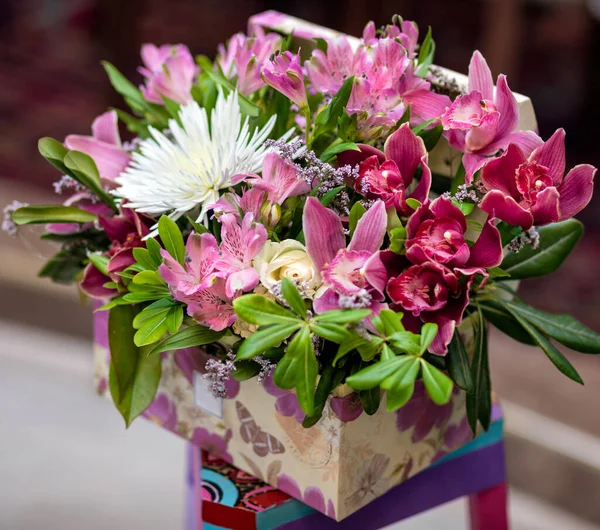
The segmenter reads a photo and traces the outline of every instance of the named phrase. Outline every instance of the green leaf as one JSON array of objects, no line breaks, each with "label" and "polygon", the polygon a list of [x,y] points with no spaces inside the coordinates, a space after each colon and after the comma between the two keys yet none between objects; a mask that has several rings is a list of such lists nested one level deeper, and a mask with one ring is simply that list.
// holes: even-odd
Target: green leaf
[{"label": "green leaf", "polygon": [[130,305],[129,302],[125,301],[122,296],[119,296],[114,298],[96,310],[97,311],[103,311],[108,310],[119,305]]},{"label": "green leaf", "polygon": [[373,415],[378,411],[380,404],[381,395],[381,391],[379,387],[375,387],[369,390],[360,391],[359,394],[361,402],[363,406],[364,410],[367,415]]},{"label": "green leaf", "polygon": [[583,234],[583,225],[575,219],[570,219],[562,222],[544,226],[538,229],[540,240],[538,249],[534,249],[530,246],[525,247],[518,254],[510,253],[505,257],[500,267],[510,275],[511,279],[521,279],[545,275],[555,271],[559,267],[575,246]]},{"label": "green leaf", "polygon": [[[258,117],[260,113],[260,107],[253,103],[246,97],[239,93],[238,94],[238,100],[242,114],[251,117]],[[235,86],[221,74],[212,70],[206,70],[206,72],[213,81],[225,88],[230,92],[235,91]]]},{"label": "green leaf", "polygon": [[432,31],[430,26],[423,42],[420,47],[418,56],[417,60],[418,64],[417,75],[423,77],[427,75],[428,70],[429,66],[433,63],[435,51],[435,42],[432,37]]},{"label": "green leaf", "polygon": [[302,423],[303,428],[309,428],[318,422],[321,417],[329,395],[335,387],[335,369],[332,364],[327,364],[324,368],[316,388],[314,402],[314,411],[312,415],[306,416]]},{"label": "green leaf", "polygon": [[438,125],[430,129],[425,129],[421,131],[418,135],[423,139],[425,146],[429,153],[437,144],[443,132],[443,128],[441,124]]},{"label": "green leaf", "polygon": [[264,354],[265,352],[278,345],[298,330],[302,324],[300,320],[293,323],[276,324],[262,327],[257,331],[244,340],[237,352],[237,359],[243,360],[247,360],[257,355]]},{"label": "green leaf", "polygon": [[285,354],[279,362],[274,372],[273,380],[276,385],[284,389],[295,388],[299,404],[306,415],[312,416],[314,412],[314,396],[318,367],[310,334],[310,329],[306,326],[292,339]]},{"label": "green leaf", "polygon": [[326,207],[330,205],[333,200],[333,199],[347,186],[343,185],[332,189],[325,193],[320,199],[321,204]]},{"label": "green leaf", "polygon": [[209,231],[205,226],[196,222],[191,218],[189,216],[185,216],[190,224],[196,233],[200,235],[209,232]]},{"label": "green leaf", "polygon": [[[475,207],[475,203],[464,202],[452,201],[453,204],[466,216],[470,215],[473,211]],[[481,230],[481,226],[478,222],[479,226],[478,228],[480,232]],[[466,220],[468,221],[466,222],[470,221],[472,220]]]},{"label": "green leaf", "polygon": [[109,261],[109,257],[98,254],[88,254],[88,258],[92,264],[96,267],[96,269],[106,276],[108,276],[108,271],[107,269]]},{"label": "green leaf", "polygon": [[158,232],[165,249],[168,253],[182,265],[185,265],[185,246],[182,234],[176,223],[168,217],[163,215],[159,220],[158,225]]},{"label": "green leaf", "polygon": [[298,325],[302,322],[289,310],[259,294],[249,294],[236,298],[233,302],[233,306],[236,313],[241,319],[249,323],[262,326],[272,324]]},{"label": "green leaf", "polygon": [[403,254],[405,249],[406,233],[406,229],[402,226],[391,229],[389,233],[390,243],[389,247],[391,251],[397,254]]},{"label": "green leaf", "polygon": [[333,323],[312,323],[310,327],[312,331],[321,337],[337,344],[340,344],[350,339],[351,335],[344,327]]},{"label": "green leaf", "polygon": [[453,386],[452,380],[444,373],[421,358],[422,375],[426,390],[433,401],[438,405],[443,405],[447,404],[451,397]]},{"label": "green leaf", "polygon": [[475,326],[475,347],[471,370],[474,387],[473,393],[467,394],[466,400],[468,421],[472,431],[475,435],[478,419],[483,427],[487,432],[491,419],[491,386],[489,372],[488,349],[487,334],[486,325],[480,310],[478,310],[478,316]]},{"label": "green leaf", "polygon": [[64,163],[68,170],[71,176],[98,196],[102,201],[116,210],[116,208],[113,197],[105,191],[101,183],[99,172],[93,159],[88,154],[74,150],[70,150],[64,158]]},{"label": "green leaf", "polygon": [[483,300],[478,303],[487,321],[493,325],[499,330],[515,340],[524,344],[531,345],[538,345],[530,335],[512,315],[505,309],[499,300]]},{"label": "green leaf", "polygon": [[402,369],[391,376],[384,382],[388,385],[387,395],[386,410],[390,412],[396,410],[405,405],[412,396],[414,392],[415,381],[418,375],[420,366],[419,358],[414,357],[410,358],[402,367]]},{"label": "green leaf", "polygon": [[596,354],[600,353],[600,335],[584,325],[576,319],[569,315],[563,314],[553,314],[542,311],[522,303],[505,301],[503,303],[505,307],[513,312],[518,314],[536,327],[539,331],[566,346],[580,352],[592,354]]},{"label": "green leaf", "polygon": [[115,90],[125,98],[133,103],[136,108],[147,108],[148,104],[144,98],[140,90],[129,81],[126,77],[121,74],[117,68],[107,61],[103,61],[102,64],[108,75],[111,84]]},{"label": "green leaf", "polygon": [[71,206],[27,206],[16,209],[12,214],[11,218],[17,225],[36,224],[61,223],[86,223],[93,222],[97,219],[96,215],[87,211]]},{"label": "green leaf", "polygon": [[416,379],[419,369],[419,358],[409,356],[400,357],[400,359],[406,359],[394,372],[382,381],[381,386],[384,390],[389,390],[398,387],[406,386]]},{"label": "green leaf", "polygon": [[331,160],[335,156],[340,153],[347,151],[359,151],[360,153],[360,148],[353,142],[342,142],[329,147],[322,153],[320,157],[322,161],[327,162]]},{"label": "green leaf", "polygon": [[317,37],[312,39],[316,42],[316,48],[326,54],[328,48],[328,44],[326,40],[322,38]]},{"label": "green leaf", "polygon": [[379,385],[387,378],[412,359],[410,356],[402,356],[398,357],[394,357],[388,360],[383,360],[377,363],[371,365],[350,376],[346,379],[346,383],[352,388],[356,390],[369,390]]},{"label": "green leaf", "polygon": [[63,144],[52,138],[48,137],[43,137],[38,142],[38,149],[41,155],[64,174],[69,172],[64,163],[64,159],[68,151],[63,145]]},{"label": "green leaf", "polygon": [[231,377],[236,380],[240,382],[250,379],[259,373],[261,366],[257,363],[253,361],[249,360],[239,360],[235,362],[235,370],[231,372]]},{"label": "green leaf", "polygon": [[149,353],[152,354],[162,353],[168,351],[173,351],[185,348],[197,347],[216,342],[224,335],[225,331],[214,331],[207,327],[198,325],[194,325],[180,330],[176,333],[168,337],[155,345]]},{"label": "green leaf", "polygon": [[158,242],[153,238],[151,237],[146,240],[146,246],[148,253],[148,255],[153,265],[152,270],[157,270],[160,265],[161,265],[163,260],[160,252],[162,248]]},{"label": "green leaf", "polygon": [[161,99],[163,100],[164,106],[166,110],[171,117],[178,122],[180,118],[179,116],[179,112],[181,105],[165,96],[161,94]]},{"label": "green leaf", "polygon": [[57,283],[68,284],[74,283],[78,278],[85,265],[81,257],[74,255],[67,250],[63,249],[50,259],[43,267],[38,274],[39,277],[46,277]]},{"label": "green leaf", "polygon": [[132,306],[115,306],[109,311],[108,322],[108,333],[109,345],[111,356],[111,366],[114,371],[114,376],[119,394],[124,396],[136,371],[136,366],[139,359],[139,349],[135,344],[133,339],[134,333],[133,322],[136,315],[136,311]]},{"label": "green leaf", "polygon": [[296,286],[289,278],[284,278],[281,283],[281,287],[283,296],[293,311],[294,310],[301,318],[306,318],[307,314],[306,307],[305,303]]},{"label": "green leaf", "polygon": [[360,335],[354,334],[347,340],[340,344],[336,355],[333,361],[332,365],[336,366],[338,361],[349,353],[357,348],[362,345],[368,344],[368,341]]},{"label": "green leaf", "polygon": [[143,268],[149,272],[152,271],[156,271],[158,268],[155,263],[150,254],[149,250],[142,248],[133,248],[133,256],[137,264],[141,265]]},{"label": "green leaf", "polygon": [[132,304],[136,304],[144,302],[152,301],[171,296],[167,288],[165,291],[140,292],[128,293],[123,295],[123,299],[128,302]]},{"label": "green leaf", "polygon": [[414,210],[416,210],[421,206],[421,202],[416,199],[410,197],[405,201],[408,206]]},{"label": "green leaf", "polygon": [[152,344],[160,340],[168,331],[167,320],[170,309],[159,309],[155,314],[143,321],[143,322],[134,336],[134,343],[139,347]]},{"label": "green leaf", "polygon": [[166,324],[168,332],[172,334],[177,333],[183,322],[184,315],[183,310],[183,306],[177,305],[178,306],[171,307],[167,316]]},{"label": "green leaf", "polygon": [[544,352],[553,364],[565,375],[574,381],[583,385],[583,381],[576,370],[567,359],[548,339],[544,334],[539,331],[536,327],[523,317],[519,311],[514,309],[511,305],[505,304],[506,309],[514,316]]},{"label": "green leaf", "polygon": [[448,354],[446,357],[446,362],[449,374],[456,385],[467,392],[473,392],[474,387],[469,360],[459,329],[455,329],[454,334],[448,348]]},{"label": "green leaf", "polygon": [[397,313],[392,310],[388,309],[384,309],[379,312],[379,317],[381,320],[384,330],[384,334],[388,337],[392,335],[397,332],[404,332],[405,329],[401,321],[403,314],[401,313]]},{"label": "green leaf", "polygon": [[423,354],[434,340],[437,334],[438,330],[437,324],[433,323],[427,323],[422,326],[420,334],[420,353]]},{"label": "green leaf", "polygon": [[437,121],[440,118],[433,118],[420,124],[411,129],[413,133],[417,136],[418,136],[428,127]]},{"label": "green leaf", "polygon": [[[166,285],[162,278],[160,274],[156,271],[148,270],[140,272],[133,277],[133,282],[136,286],[141,285],[156,286],[160,287]],[[131,285],[129,289],[132,289]]]},{"label": "green leaf", "polygon": [[366,208],[360,202],[356,202],[351,209],[349,215],[349,229],[351,238],[358,222],[366,212]]},{"label": "green leaf", "polygon": [[421,355],[421,337],[418,335],[408,331],[400,331],[394,333],[388,337],[389,341],[394,347],[394,348],[410,355]]},{"label": "green leaf", "polygon": [[136,417],[137,417],[147,409],[155,398],[161,376],[161,360],[160,356],[156,356],[148,357],[143,350],[138,353],[137,360],[133,374],[129,384],[123,391],[119,388],[117,379],[115,374],[114,361],[111,360],[109,375],[109,386],[114,403],[124,419],[128,428]]},{"label": "green leaf", "polygon": [[350,76],[343,84],[327,106],[318,114],[315,120],[315,123],[318,127],[318,133],[321,134],[333,129],[337,126],[339,118],[345,113],[345,109],[351,94],[354,80],[354,76]]},{"label": "green leaf", "polygon": [[373,312],[369,309],[341,309],[339,310],[330,310],[315,316],[313,320],[317,322],[324,323],[324,322],[342,324],[347,324],[361,321],[367,318]]}]

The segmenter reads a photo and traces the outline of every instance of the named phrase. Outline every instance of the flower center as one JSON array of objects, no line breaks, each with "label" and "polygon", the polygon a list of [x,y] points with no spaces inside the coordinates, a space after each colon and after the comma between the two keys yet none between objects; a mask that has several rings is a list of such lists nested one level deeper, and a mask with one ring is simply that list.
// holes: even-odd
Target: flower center
[{"label": "flower center", "polygon": [[525,162],[518,167],[516,173],[516,181],[517,189],[522,196],[524,200],[531,204],[535,203],[539,193],[549,186],[554,185],[548,174],[548,168],[535,162]]}]

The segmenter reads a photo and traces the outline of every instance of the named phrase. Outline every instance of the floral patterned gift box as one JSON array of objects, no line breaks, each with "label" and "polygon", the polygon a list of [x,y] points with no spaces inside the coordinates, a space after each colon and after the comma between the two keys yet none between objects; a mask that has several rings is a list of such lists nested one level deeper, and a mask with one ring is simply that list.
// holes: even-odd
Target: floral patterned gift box
[{"label": "floral patterned gift box", "polygon": [[[97,389],[110,397],[128,425],[142,415],[339,521],[465,442],[481,428],[488,431],[492,414],[487,333],[487,322],[522,343],[538,346],[562,373],[580,384],[583,380],[553,341],[584,353],[600,354],[600,336],[568,315],[553,315],[533,308],[516,297],[513,282],[556,271],[582,235],[582,224],[573,218],[591,199],[596,168],[583,163],[567,171],[563,128],[545,141],[538,135],[531,100],[512,92],[503,74],[495,80],[483,56],[475,50],[465,76],[432,66],[435,46],[430,30],[420,40],[417,26],[396,16],[382,29],[369,22],[359,40],[273,12],[251,17],[248,34],[235,34],[213,59],[193,56],[184,45],[142,46],[142,86],[136,87],[111,64],[103,63],[110,81],[131,111],[107,111],[92,122],[91,135],[68,135],[62,143],[48,137],[39,141],[40,153],[64,175],[55,184],[56,193],[69,195],[62,206],[8,206],[3,227],[14,236],[22,224],[46,224],[45,239],[57,242],[61,248],[39,273],[61,283],[77,282],[84,293],[105,303],[96,313]],[[122,142],[119,121],[136,137]]]}]

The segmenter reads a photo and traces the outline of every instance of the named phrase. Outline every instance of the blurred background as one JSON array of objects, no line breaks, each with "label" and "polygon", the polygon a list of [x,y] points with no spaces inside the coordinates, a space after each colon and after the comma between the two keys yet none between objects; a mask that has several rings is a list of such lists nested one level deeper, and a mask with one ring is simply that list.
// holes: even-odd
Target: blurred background
[{"label": "blurred background", "polygon": [[[430,24],[437,44],[436,63],[465,73],[472,50],[478,47],[487,58],[494,74],[507,73],[511,89],[532,97],[542,138],[549,137],[559,125],[567,130],[568,167],[585,162],[600,167],[600,146],[596,129],[600,114],[600,0],[344,0],[286,2],[249,0],[0,0],[0,208],[15,199],[30,203],[58,202],[51,189],[58,175],[37,153],[37,138],[48,135],[61,140],[69,133],[87,134],[93,118],[109,107],[123,104],[107,81],[98,61],[107,59],[137,83],[141,43],[186,43],[194,53],[214,55],[217,44],[245,27],[248,16],[267,9],[275,9],[358,36],[367,20],[385,25],[394,13],[417,22],[423,33]],[[81,304],[75,289],[55,286],[34,276],[52,250],[37,243],[34,234],[24,231],[19,240],[0,235],[0,530],[181,528],[183,510],[184,442],[140,420],[127,433],[110,405],[95,397],[92,390],[91,309]],[[600,529],[600,359],[566,353],[587,382],[582,388],[563,377],[540,352],[492,332],[491,355],[493,386],[505,403],[509,476],[513,494],[511,507],[515,529]],[[521,288],[524,299],[548,311],[570,313],[600,332],[600,209],[600,192],[596,192],[591,205],[579,216],[586,225],[586,234],[560,271],[550,277],[526,282]],[[464,528],[463,504],[458,502],[398,528]]]}]

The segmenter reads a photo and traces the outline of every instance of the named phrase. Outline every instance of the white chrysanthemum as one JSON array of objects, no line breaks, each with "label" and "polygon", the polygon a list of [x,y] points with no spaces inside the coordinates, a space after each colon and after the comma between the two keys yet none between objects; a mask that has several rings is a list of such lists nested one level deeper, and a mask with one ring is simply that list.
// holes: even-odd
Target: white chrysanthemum
[{"label": "white chrysanthemum", "polygon": [[[272,116],[264,127],[250,133],[248,119],[242,119],[237,92],[231,92],[227,97],[220,92],[209,123],[206,110],[193,101],[182,106],[179,112],[180,124],[173,120],[169,120],[169,128],[165,135],[156,129],[150,128],[151,137],[140,142],[139,152],[134,153],[130,165],[116,180],[120,187],[114,192],[129,201],[129,206],[137,211],[153,215],[166,214],[175,219],[199,206],[198,222],[205,219],[208,207],[219,199],[219,191],[232,185],[232,176],[260,171],[265,154],[270,151],[264,144],[275,124],[276,116]],[[291,131],[284,138],[290,137]]]}]

